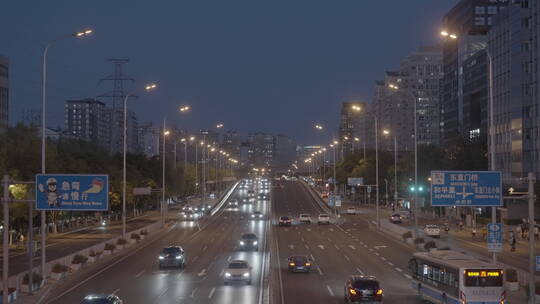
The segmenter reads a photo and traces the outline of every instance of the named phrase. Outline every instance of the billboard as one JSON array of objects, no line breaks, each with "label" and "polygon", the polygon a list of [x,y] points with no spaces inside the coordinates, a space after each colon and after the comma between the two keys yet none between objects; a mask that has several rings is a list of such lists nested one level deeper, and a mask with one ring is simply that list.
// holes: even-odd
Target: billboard
[{"label": "billboard", "polygon": [[36,210],[58,210],[81,211],[104,211],[108,210],[109,194],[109,175],[83,174],[36,174]]}]

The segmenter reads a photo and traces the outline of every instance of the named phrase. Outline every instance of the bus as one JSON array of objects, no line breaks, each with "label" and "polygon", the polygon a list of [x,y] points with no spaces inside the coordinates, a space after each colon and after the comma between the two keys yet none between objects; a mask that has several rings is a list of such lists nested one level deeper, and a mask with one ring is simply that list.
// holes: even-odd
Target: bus
[{"label": "bus", "polygon": [[504,270],[498,266],[484,262],[459,252],[450,250],[434,250],[429,252],[418,252],[413,254],[413,258],[409,262],[409,268],[412,278],[412,288],[416,290],[420,298],[438,304],[468,304],[481,303],[486,304],[490,303],[502,304],[506,303],[506,295],[504,289],[503,282]]}]

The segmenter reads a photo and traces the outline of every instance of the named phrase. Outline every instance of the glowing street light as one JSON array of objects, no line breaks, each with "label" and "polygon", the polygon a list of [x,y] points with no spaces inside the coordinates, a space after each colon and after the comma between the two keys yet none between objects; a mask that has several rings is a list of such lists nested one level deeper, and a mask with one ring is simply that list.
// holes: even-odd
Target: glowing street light
[{"label": "glowing street light", "polygon": [[352,104],[351,109],[356,112],[360,112],[361,111],[361,107],[358,105],[353,105]]},{"label": "glowing street light", "polygon": [[191,108],[190,106],[186,105],[184,106],[182,106],[179,108],[180,112],[186,112],[190,110]]},{"label": "glowing street light", "polygon": [[224,124],[222,123],[220,123],[216,125],[216,129],[217,127],[219,129],[224,127]]}]

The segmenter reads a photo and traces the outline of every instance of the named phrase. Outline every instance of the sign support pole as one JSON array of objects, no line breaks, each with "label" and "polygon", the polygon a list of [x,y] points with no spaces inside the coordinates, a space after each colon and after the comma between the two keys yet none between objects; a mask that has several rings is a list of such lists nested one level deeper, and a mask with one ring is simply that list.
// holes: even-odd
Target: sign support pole
[{"label": "sign support pole", "polygon": [[8,273],[9,261],[9,246],[8,242],[9,220],[9,208],[8,204],[9,196],[9,177],[6,175],[4,175],[3,180],[3,246],[2,250],[3,254],[2,277],[2,303],[8,303],[9,287],[8,283],[8,279],[9,271]]},{"label": "sign support pole", "polygon": [[535,242],[534,231],[535,223],[534,208],[535,196],[534,189],[535,177],[534,173],[528,173],[528,201],[529,223],[529,302],[530,304],[534,304],[536,296],[535,287],[536,270],[535,267]]}]

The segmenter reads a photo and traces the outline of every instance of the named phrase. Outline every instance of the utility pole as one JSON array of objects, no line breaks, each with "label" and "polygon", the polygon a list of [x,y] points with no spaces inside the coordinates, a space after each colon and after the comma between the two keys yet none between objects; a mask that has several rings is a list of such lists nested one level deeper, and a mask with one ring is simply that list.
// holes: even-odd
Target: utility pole
[{"label": "utility pole", "polygon": [[536,178],[534,173],[528,173],[528,201],[529,223],[529,304],[535,304],[536,298],[535,284],[536,278],[536,271],[535,240],[534,234],[535,220],[535,210],[534,205],[536,197],[534,191],[534,186]]}]

